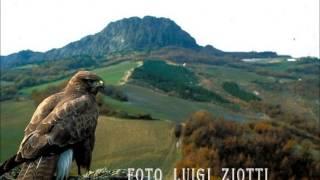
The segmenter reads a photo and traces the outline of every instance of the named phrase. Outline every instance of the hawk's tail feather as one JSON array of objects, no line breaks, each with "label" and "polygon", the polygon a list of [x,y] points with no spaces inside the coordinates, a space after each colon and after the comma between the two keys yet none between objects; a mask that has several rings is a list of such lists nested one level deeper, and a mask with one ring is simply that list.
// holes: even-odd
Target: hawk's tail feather
[{"label": "hawk's tail feather", "polygon": [[58,163],[57,164],[56,179],[59,180],[67,179],[68,176],[70,171],[73,159],[73,150],[71,149],[69,149],[59,155]]},{"label": "hawk's tail feather", "polygon": [[21,170],[18,176],[18,179],[28,180],[41,179],[51,179],[55,176],[54,175],[56,169],[56,165],[58,158],[58,156],[56,155],[52,155],[50,156],[42,156],[35,160],[29,162],[25,162],[22,166]]},{"label": "hawk's tail feather", "polygon": [[17,161],[16,158],[17,155],[13,155],[12,157],[7,160],[2,164],[1,163],[0,170],[0,176],[14,168],[22,163],[22,161]]}]

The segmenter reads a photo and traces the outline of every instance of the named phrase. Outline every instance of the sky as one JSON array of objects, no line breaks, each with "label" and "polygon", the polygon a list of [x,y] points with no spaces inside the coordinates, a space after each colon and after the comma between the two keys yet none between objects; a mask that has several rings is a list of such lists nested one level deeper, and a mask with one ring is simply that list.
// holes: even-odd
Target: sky
[{"label": "sky", "polygon": [[274,51],[280,54],[290,55],[294,57],[309,56],[319,57],[319,0],[1,0],[1,41],[0,55],[6,55],[26,49],[43,52],[55,48],[60,48],[87,35],[99,32],[109,23],[126,17],[137,16],[142,17],[148,15],[159,17],[166,17],[172,19],[183,29],[196,39],[197,43],[204,46],[208,44],[225,51]]}]

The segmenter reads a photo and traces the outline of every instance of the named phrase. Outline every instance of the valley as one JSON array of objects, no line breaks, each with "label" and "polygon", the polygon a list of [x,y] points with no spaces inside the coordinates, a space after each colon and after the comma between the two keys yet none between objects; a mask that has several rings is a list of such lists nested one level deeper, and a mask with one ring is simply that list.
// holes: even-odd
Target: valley
[{"label": "valley", "polygon": [[[106,90],[97,97],[100,110],[100,115],[96,133],[96,141],[93,158],[92,169],[107,167],[111,169],[157,167],[163,169],[167,177],[174,166],[193,165],[197,166],[210,164],[205,157],[216,158],[214,162],[228,163],[240,162],[237,166],[261,162],[252,143],[257,143],[272,156],[274,151],[278,153],[281,163],[288,166],[288,157],[298,161],[296,158],[307,159],[310,166],[315,167],[320,161],[316,158],[320,151],[319,143],[320,139],[320,101],[319,97],[320,87],[320,58],[309,57],[293,58],[287,55],[279,55],[274,52],[225,52],[210,45],[202,47],[193,38],[170,19],[150,17],[141,18],[128,18],[111,23],[95,35],[86,36],[78,41],[72,42],[61,48],[44,52],[22,51],[1,58],[1,99],[0,163],[15,153],[23,136],[23,131],[30,119],[38,103],[51,94],[60,91],[72,75],[80,70],[91,70],[101,77],[106,85]],[[224,146],[233,153],[240,149],[239,156],[224,156]],[[188,141],[181,141],[182,147],[176,147],[177,139],[185,136]],[[183,127],[178,138],[175,132],[179,125]],[[211,145],[216,147],[217,151],[211,152]],[[278,168],[278,163],[271,168]],[[72,174],[76,172],[74,165]],[[251,156],[259,160],[252,160]],[[278,134],[281,138],[277,139]]]},{"label": "valley", "polygon": [[[249,121],[261,119],[270,119],[270,117],[262,112],[257,112],[250,107],[250,102],[244,101],[231,95],[223,89],[223,83],[232,81],[238,84],[249,92],[257,91],[263,102],[272,104],[280,102],[284,110],[290,112],[294,111],[307,117],[309,117],[309,121],[315,121],[319,116],[316,106],[317,100],[313,100],[293,94],[289,92],[280,92],[276,94],[272,91],[262,88],[254,82],[256,81],[270,83],[277,81],[276,77],[264,76],[256,73],[227,66],[222,66],[198,64],[189,64],[185,67],[197,74],[202,81],[206,80],[206,84],[200,83],[200,85],[209,90],[213,91],[232,102],[231,104],[211,103],[185,99],[173,94],[168,93],[144,83],[136,83],[132,76],[127,76],[128,71],[134,72],[137,68],[141,67],[141,61],[130,60],[122,62],[109,66],[94,69],[92,70],[102,77],[106,84],[115,85],[127,95],[129,101],[123,102],[106,96],[104,98],[107,104],[113,108],[119,110],[132,114],[150,114],[152,117],[160,120],[141,121],[141,122],[150,124],[163,122],[182,122],[194,112],[201,110],[205,110],[213,114],[218,117],[236,121]],[[23,98],[2,101],[1,106],[1,124],[2,128],[1,133],[1,145],[10,144],[7,148],[1,150],[1,159],[3,160],[11,154],[15,152],[21,139],[23,130],[30,118],[32,113],[35,108],[34,102],[29,97],[33,90],[42,91],[51,86],[56,85],[68,79],[67,77],[60,80],[21,89],[21,95]],[[123,120],[119,119],[119,122],[133,122],[136,120]],[[127,78],[126,82],[121,81],[123,78]],[[287,82],[294,82],[298,80],[290,80]],[[100,162],[94,167],[99,167]],[[110,119],[104,117],[101,119]],[[113,131],[114,127],[109,130]]]}]

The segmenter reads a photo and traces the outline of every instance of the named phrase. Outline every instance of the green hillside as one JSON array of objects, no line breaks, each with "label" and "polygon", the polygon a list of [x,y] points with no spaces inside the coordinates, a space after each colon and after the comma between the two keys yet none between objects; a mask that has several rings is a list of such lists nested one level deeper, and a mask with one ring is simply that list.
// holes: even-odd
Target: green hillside
[{"label": "green hillside", "polygon": [[[121,79],[125,74],[127,71],[131,69],[136,67],[138,64],[137,62],[133,61],[127,61],[125,62],[119,63],[114,65],[100,68],[94,69],[93,72],[95,72],[100,76],[102,77],[106,84],[112,84],[110,85],[117,84],[121,81]],[[42,84],[30,87],[25,88],[21,90],[22,93],[31,94],[32,91],[35,90],[42,90],[46,88],[51,85],[57,85],[69,79],[70,77],[68,76],[63,79]]]}]

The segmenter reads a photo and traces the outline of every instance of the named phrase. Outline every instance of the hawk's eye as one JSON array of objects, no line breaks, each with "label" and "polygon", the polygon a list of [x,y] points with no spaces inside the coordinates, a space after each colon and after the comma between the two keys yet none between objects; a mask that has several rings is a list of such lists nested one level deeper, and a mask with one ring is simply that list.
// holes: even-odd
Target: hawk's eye
[{"label": "hawk's eye", "polygon": [[84,82],[91,85],[92,84],[94,83],[94,80],[90,79],[83,79]]}]

